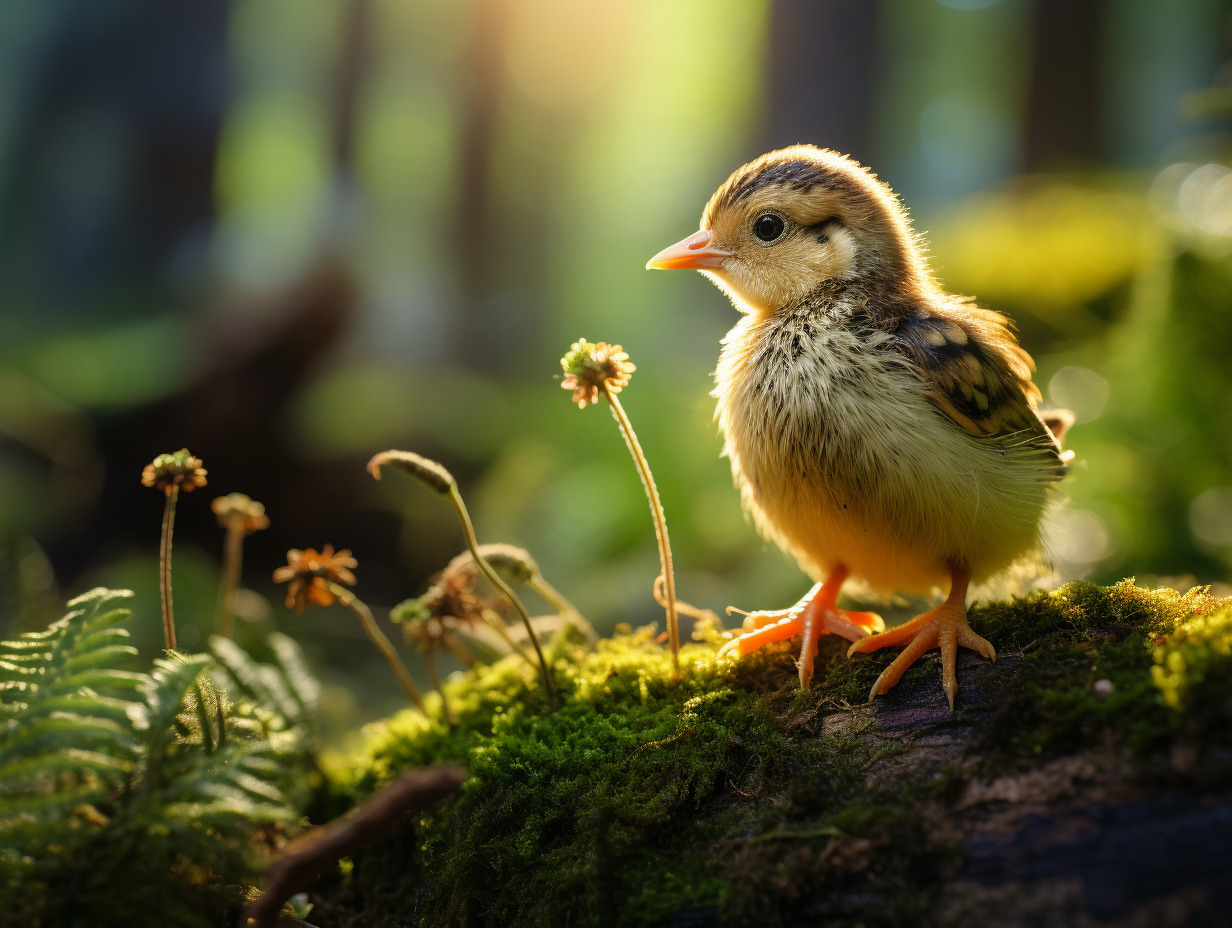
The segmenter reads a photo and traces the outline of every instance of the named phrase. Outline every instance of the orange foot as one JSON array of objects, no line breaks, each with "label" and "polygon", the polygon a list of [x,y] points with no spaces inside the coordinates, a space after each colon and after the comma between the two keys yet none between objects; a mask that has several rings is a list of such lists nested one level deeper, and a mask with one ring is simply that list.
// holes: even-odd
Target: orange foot
[{"label": "orange foot", "polygon": [[869,633],[882,630],[885,622],[875,613],[840,610],[836,606],[839,590],[848,573],[847,569],[839,566],[823,584],[818,584],[794,606],[787,610],[755,612],[747,615],[743,623],[743,633],[725,644],[718,654],[735,653],[739,658],[769,643],[786,639],[798,634],[802,636],[801,652],[798,665],[801,688],[807,689],[811,680],[818,641],[821,634],[833,633],[854,641],[865,638]]},{"label": "orange foot", "polygon": [[891,630],[855,641],[848,651],[849,656],[858,652],[870,652],[883,647],[904,644],[908,645],[880,675],[870,691],[870,698],[884,694],[897,683],[907,668],[929,649],[940,647],[942,654],[942,684],[952,713],[957,688],[956,667],[958,645],[977,651],[984,657],[995,661],[995,650],[989,642],[972,631],[967,623],[965,603],[969,574],[964,569],[952,569],[952,587],[948,599],[935,609]]}]

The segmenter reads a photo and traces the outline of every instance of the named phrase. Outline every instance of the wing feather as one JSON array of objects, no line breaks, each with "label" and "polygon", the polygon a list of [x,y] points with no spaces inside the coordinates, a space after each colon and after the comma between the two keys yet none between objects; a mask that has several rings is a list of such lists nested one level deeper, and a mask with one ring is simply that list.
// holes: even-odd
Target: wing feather
[{"label": "wing feather", "polygon": [[[1042,395],[1030,378],[1035,366],[1029,354],[1019,345],[1004,315],[962,302],[954,307],[924,307],[901,318],[893,334],[895,347],[907,357],[927,383],[929,398],[945,416],[974,437],[985,439],[1008,439],[1038,447],[1055,459],[1057,478],[1064,475],[1069,455],[1063,455],[1059,439],[1035,409]],[[1064,411],[1050,411],[1049,416],[1064,418]],[[1063,435],[1064,427],[1055,430]]]}]

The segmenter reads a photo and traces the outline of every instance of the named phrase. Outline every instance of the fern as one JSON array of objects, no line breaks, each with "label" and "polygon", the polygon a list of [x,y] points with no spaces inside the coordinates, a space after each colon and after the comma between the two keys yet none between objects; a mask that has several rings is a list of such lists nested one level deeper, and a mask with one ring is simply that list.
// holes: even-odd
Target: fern
[{"label": "fern", "polygon": [[[155,661],[149,674],[128,669],[136,653],[122,624],[129,614],[118,602],[132,594],[98,588],[70,602],[68,614],[45,631],[0,644],[0,909],[17,924],[33,926],[135,924],[207,925],[233,918],[259,863],[254,847],[294,822],[306,794],[302,769],[313,741],[311,714],[316,688],[291,639],[273,641],[274,665],[258,664],[233,643],[214,647],[221,657],[172,655]],[[236,689],[236,705],[212,677],[213,673]]]}]

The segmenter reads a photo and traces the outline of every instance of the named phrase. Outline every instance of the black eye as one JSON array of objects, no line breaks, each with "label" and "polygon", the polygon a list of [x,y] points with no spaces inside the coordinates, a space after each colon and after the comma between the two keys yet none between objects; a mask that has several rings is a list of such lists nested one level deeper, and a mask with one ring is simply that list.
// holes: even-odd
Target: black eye
[{"label": "black eye", "polygon": [[757,219],[754,224],[754,233],[761,240],[765,242],[772,242],[781,236],[784,230],[784,223],[781,217],[774,214],[764,214]]}]

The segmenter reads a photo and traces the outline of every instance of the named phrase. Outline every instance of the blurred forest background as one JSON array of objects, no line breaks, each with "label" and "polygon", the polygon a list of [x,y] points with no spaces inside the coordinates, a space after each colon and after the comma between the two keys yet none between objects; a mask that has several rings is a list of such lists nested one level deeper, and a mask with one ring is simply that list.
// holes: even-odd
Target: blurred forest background
[{"label": "blurred forest background", "polygon": [[1107,581],[1129,574],[1227,581],[1232,565],[1232,12],[1228,0],[466,0],[114,0],[85,4],[50,0],[0,4],[0,634],[8,637],[58,617],[64,598],[97,584],[134,588],[144,650],[160,647],[156,569],[161,497],[138,483],[144,463],[187,445],[209,468],[209,487],[180,501],[173,573],[182,646],[193,647],[212,631],[222,535],[208,507],[212,496],[241,490],[266,504],[273,526],[246,543],[244,619],[298,634],[329,682],[336,731],[403,705],[400,692],[350,615],[339,609],[289,613],[269,578],[289,547],[349,546],[360,562],[358,592],[378,613],[414,594],[462,545],[451,508],[402,477],[373,482],[362,467],[372,452],[398,446],[436,456],[457,474],[483,540],[521,543],[599,629],[662,619],[649,593],[658,564],[642,488],[607,412],[573,408],[556,380],[559,356],[578,337],[622,343],[640,368],[623,398],[655,471],[671,526],[681,597],[702,606],[765,608],[793,603],[809,582],[744,522],[712,418],[710,372],[735,311],[701,276],[646,273],[646,258],[694,229],[706,198],[734,167],[768,149],[804,140],[848,152],[873,168],[906,199],[945,284],[1015,317],[1047,401],[1075,409],[1078,464],[1048,535],[1058,574]]}]

